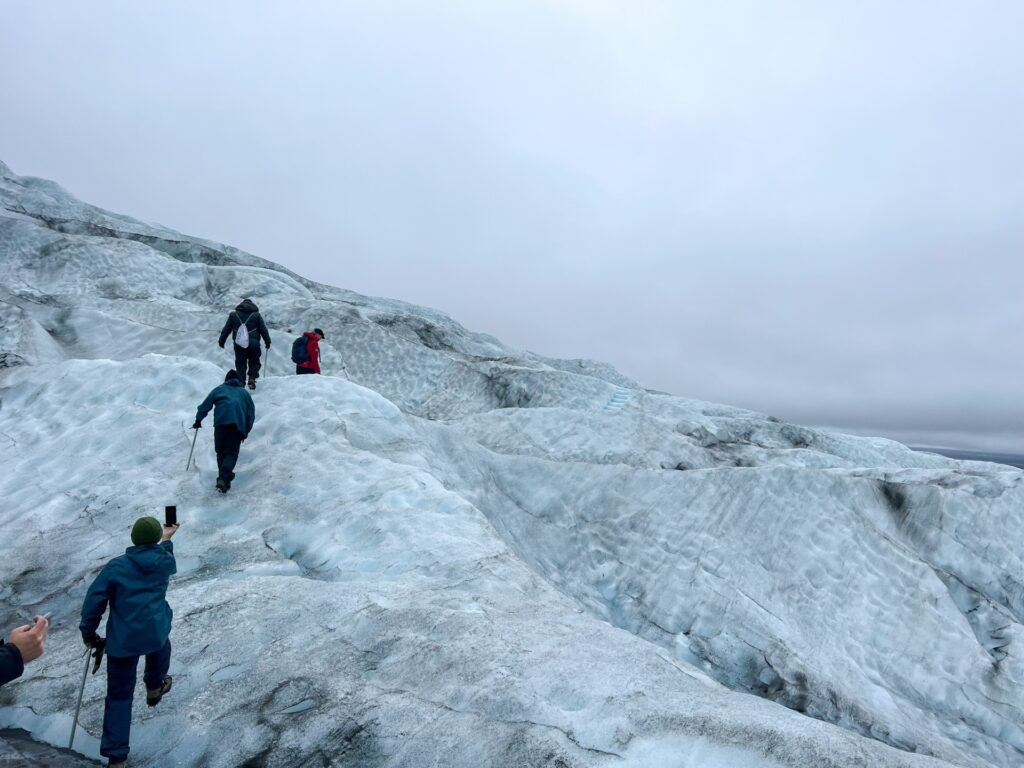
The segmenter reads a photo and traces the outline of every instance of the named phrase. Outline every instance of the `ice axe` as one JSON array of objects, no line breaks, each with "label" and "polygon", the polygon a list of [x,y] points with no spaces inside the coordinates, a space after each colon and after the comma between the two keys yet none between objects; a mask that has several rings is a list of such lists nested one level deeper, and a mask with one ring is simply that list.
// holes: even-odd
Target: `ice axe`
[{"label": "ice axe", "polygon": [[186,472],[188,471],[191,464],[193,454],[197,436],[198,436],[198,427],[194,427],[194,435],[191,447],[190,452],[186,466]]},{"label": "ice axe", "polygon": [[101,637],[97,643],[86,648],[85,657],[85,666],[83,673],[79,695],[68,745],[68,749],[72,748],[84,693],[84,689],[88,674],[90,656],[95,657],[95,663],[93,669],[93,675],[97,672],[100,666],[105,649],[105,641]]}]

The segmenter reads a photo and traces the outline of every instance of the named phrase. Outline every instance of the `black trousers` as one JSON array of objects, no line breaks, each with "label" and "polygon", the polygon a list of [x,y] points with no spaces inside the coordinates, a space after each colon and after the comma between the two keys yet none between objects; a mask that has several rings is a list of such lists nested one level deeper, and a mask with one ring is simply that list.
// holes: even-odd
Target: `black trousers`
[{"label": "black trousers", "polygon": [[262,350],[260,345],[250,341],[249,347],[245,348],[234,345],[235,361],[235,369],[243,383],[246,382],[247,378],[258,379],[261,367],[261,358]]},{"label": "black trousers", "polygon": [[215,450],[218,464],[218,480],[222,480],[229,485],[235,476],[234,469],[237,462],[243,435],[234,424],[215,426],[214,431]]}]

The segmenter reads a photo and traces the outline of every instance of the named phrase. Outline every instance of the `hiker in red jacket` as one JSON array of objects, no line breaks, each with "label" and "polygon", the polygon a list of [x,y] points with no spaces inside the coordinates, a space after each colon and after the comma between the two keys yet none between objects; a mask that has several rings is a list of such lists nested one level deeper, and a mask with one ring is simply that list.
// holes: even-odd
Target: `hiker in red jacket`
[{"label": "hiker in red jacket", "polygon": [[320,359],[319,341],[324,339],[324,332],[316,327],[313,331],[304,333],[302,338],[306,338],[305,355],[296,357],[294,348],[293,351],[293,359],[296,359],[296,374],[321,374]]}]

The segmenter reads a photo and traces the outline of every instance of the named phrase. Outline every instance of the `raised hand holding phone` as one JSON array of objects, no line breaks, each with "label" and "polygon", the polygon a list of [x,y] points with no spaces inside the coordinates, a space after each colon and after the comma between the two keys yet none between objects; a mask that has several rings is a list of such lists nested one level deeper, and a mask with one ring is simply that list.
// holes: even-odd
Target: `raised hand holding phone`
[{"label": "raised hand holding phone", "polygon": [[161,541],[167,541],[171,539],[181,525],[177,522],[176,506],[168,505],[165,508],[165,518]]}]

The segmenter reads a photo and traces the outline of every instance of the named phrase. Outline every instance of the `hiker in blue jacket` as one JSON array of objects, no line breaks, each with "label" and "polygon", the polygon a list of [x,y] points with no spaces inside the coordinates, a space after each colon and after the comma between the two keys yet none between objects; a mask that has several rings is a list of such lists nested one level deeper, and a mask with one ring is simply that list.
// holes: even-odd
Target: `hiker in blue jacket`
[{"label": "hiker in blue jacket", "polygon": [[226,493],[235,477],[234,471],[241,445],[252,429],[255,417],[255,408],[251,396],[244,388],[236,371],[232,370],[227,373],[224,383],[215,388],[199,406],[193,428],[198,430],[204,417],[214,408],[214,438],[218,465],[217,492]]},{"label": "hiker in blue jacket", "polygon": [[[108,766],[124,766],[128,757],[132,703],[139,657],[145,656],[144,682],[147,690],[147,704],[152,707],[172,688],[172,677],[168,674],[171,652],[169,637],[172,615],[166,596],[170,576],[177,572],[171,539],[179,526],[163,526],[156,518],[146,516],[136,521],[130,534],[133,545],[107,563],[90,586],[83,603],[80,629],[86,646],[102,650],[104,643],[107,656],[107,690],[100,753],[109,759]],[[102,617],[109,606],[105,641],[96,633]]]}]

